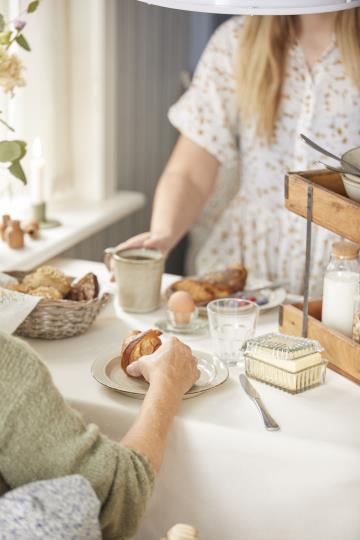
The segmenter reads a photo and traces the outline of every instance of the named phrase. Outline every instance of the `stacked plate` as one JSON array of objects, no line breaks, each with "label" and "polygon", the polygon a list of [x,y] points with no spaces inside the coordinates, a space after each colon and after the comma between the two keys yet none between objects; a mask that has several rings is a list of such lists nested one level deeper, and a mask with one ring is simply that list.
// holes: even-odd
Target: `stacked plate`
[{"label": "stacked plate", "polygon": [[[355,175],[351,174],[342,174],[343,181],[345,190],[349,198],[358,202],[360,202],[360,176]],[[348,162],[360,168],[360,147],[356,147],[346,152],[342,157]]]}]

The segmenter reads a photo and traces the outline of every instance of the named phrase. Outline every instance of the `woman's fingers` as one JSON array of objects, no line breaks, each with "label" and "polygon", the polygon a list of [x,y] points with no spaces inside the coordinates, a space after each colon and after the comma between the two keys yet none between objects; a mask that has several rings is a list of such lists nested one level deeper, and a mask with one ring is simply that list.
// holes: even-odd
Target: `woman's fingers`
[{"label": "woman's fingers", "polygon": [[150,234],[151,233],[147,232],[146,233],[142,233],[131,238],[121,243],[116,247],[116,251],[119,251],[127,249],[143,247],[145,242],[150,238]]},{"label": "woman's fingers", "polygon": [[134,362],[133,362],[127,366],[126,370],[128,374],[134,377],[138,377],[142,376],[141,365],[141,359]]},{"label": "woman's fingers", "polygon": [[146,248],[153,249],[157,249],[161,251],[166,255],[167,254],[169,250],[169,246],[167,245],[166,241],[163,240],[158,238],[149,237],[149,238],[145,240],[143,246]]},{"label": "woman's fingers", "polygon": [[[145,232],[147,233],[142,233],[127,240],[121,243],[115,248],[115,252],[134,248],[144,247],[146,241],[150,236],[150,232]],[[114,259],[110,253],[106,253],[104,257],[104,262],[106,266],[110,272],[110,281],[113,282],[115,281],[114,268]]]}]

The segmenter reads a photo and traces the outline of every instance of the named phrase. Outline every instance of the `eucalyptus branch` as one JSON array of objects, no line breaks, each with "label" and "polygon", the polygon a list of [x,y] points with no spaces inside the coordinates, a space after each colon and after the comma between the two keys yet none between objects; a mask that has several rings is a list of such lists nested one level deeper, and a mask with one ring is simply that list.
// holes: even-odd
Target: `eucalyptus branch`
[{"label": "eucalyptus branch", "polygon": [[[22,77],[23,66],[19,58],[15,55],[8,52],[12,45],[16,43],[22,48],[27,51],[31,50],[28,42],[23,34],[23,30],[27,23],[19,17],[29,14],[34,13],[40,5],[40,0],[31,0],[26,7],[15,19],[6,22],[4,16],[0,12],[0,85],[6,93],[10,93],[13,97],[15,87],[24,85],[25,81]],[[9,172],[24,183],[26,183],[26,177],[21,162],[26,153],[26,142],[18,140],[5,140],[0,142],[0,162],[9,164],[8,167]],[[8,129],[13,132],[15,131],[4,119],[0,117],[0,122]]]}]

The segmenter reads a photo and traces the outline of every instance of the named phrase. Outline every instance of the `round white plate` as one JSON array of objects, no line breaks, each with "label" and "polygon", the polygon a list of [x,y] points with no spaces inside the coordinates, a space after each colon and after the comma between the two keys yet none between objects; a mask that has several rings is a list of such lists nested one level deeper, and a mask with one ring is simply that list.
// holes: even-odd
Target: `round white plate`
[{"label": "round white plate", "polygon": [[[266,311],[277,307],[284,303],[285,300],[287,295],[286,290],[282,288],[280,288],[269,291],[269,301],[267,304],[259,306],[260,312]],[[266,288],[263,290],[266,291]]]},{"label": "round white plate", "polygon": [[[125,374],[120,364],[120,357],[116,357],[110,360],[97,359],[93,364],[91,371],[94,378],[100,383],[107,387],[136,399],[143,399],[149,387],[148,383],[142,379],[133,378]],[[229,374],[227,366],[222,362],[210,354],[199,351],[193,351],[193,355],[198,359],[198,367],[201,373],[200,377],[196,383],[185,395],[183,399],[188,399],[197,396],[222,384],[228,379]]]},{"label": "round white plate", "polygon": [[[274,308],[278,307],[283,304],[287,296],[286,290],[282,288],[279,288],[274,290],[269,291],[268,296],[269,300],[267,304],[258,306],[261,313]],[[207,307],[199,307],[199,315],[203,318],[207,318]],[[266,288],[264,288],[264,292],[266,295]]]}]

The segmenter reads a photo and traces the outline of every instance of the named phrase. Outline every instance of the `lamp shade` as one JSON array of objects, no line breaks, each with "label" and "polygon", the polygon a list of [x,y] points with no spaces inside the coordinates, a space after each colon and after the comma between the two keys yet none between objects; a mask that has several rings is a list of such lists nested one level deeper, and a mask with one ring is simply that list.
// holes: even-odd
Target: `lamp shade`
[{"label": "lamp shade", "polygon": [[360,0],[139,0],[139,1],[154,5],[176,9],[211,13],[259,15],[288,15],[329,12],[342,10],[360,6]]}]

